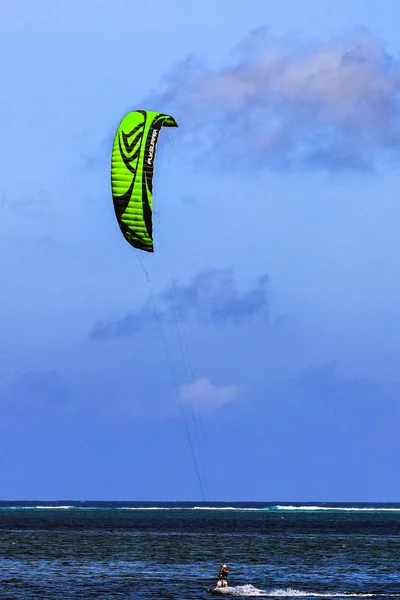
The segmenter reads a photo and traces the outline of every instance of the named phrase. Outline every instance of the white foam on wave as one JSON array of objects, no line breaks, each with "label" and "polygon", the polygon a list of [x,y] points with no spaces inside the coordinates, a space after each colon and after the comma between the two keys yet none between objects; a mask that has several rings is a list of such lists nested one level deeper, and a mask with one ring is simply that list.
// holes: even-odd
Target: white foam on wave
[{"label": "white foam on wave", "polygon": [[327,593],[309,592],[288,588],[286,589],[275,589],[268,592],[264,592],[265,597],[298,597],[321,598],[369,598],[376,597],[378,594],[368,593],[345,593],[347,592],[339,593]]},{"label": "white foam on wave", "polygon": [[280,510],[293,511],[335,511],[358,512],[400,512],[400,507],[346,507],[324,506],[293,506],[277,505],[276,509]]},{"label": "white foam on wave", "polygon": [[207,506],[181,507],[118,507],[122,510],[147,511],[151,510],[172,511],[224,511],[247,512],[269,512],[278,510],[283,511],[334,511],[357,512],[400,512],[400,507],[349,507],[343,506],[339,507],[331,506],[314,506],[302,505],[298,506],[290,505],[272,505],[264,507],[239,507],[227,506],[223,507]]},{"label": "white foam on wave", "polygon": [[37,505],[39,506],[32,507],[28,507],[26,508],[43,509],[52,509],[50,510],[61,509],[63,510],[68,509],[72,509],[79,508],[81,507],[70,506],[72,505],[58,506],[53,506]]},{"label": "white foam on wave", "polygon": [[123,510],[144,511],[162,511],[181,510],[185,510],[184,508],[172,507],[114,507],[118,510]]},{"label": "white foam on wave", "polygon": [[217,591],[222,595],[253,597],[266,597],[268,594],[264,591],[256,588],[250,584],[247,585],[221,588]]},{"label": "white foam on wave", "polygon": [[346,592],[340,593],[328,593],[308,592],[291,588],[281,589],[275,589],[268,591],[262,590],[250,585],[239,586],[222,588],[218,593],[225,595],[247,597],[296,598],[368,598],[378,597],[378,594],[368,593],[350,593]]},{"label": "white foam on wave", "polygon": [[272,507],[257,508],[253,507],[233,507],[229,506],[225,507],[220,507],[194,506],[196,507],[192,507],[188,510],[197,510],[220,511],[237,511],[241,512],[250,511],[267,511],[271,509]]},{"label": "white foam on wave", "polygon": [[278,510],[283,511],[307,511],[311,512],[316,511],[334,511],[357,512],[400,512],[400,507],[350,507],[342,506],[338,507],[332,506],[314,506],[302,505],[298,506],[290,505],[272,505],[264,507],[242,507],[226,506],[222,507],[208,506],[180,507],[120,507],[121,509],[128,510],[147,511],[145,510],[182,511],[224,511],[247,512],[269,512]]},{"label": "white foam on wave", "polygon": [[97,506],[55,505],[17,506],[0,506],[0,510],[32,510],[36,509],[45,510],[118,510],[141,511],[210,511],[259,512],[273,512],[277,511],[300,512],[314,512],[318,511],[331,512],[400,512],[400,507],[357,507],[343,506],[291,505],[278,505],[280,504],[261,507],[210,506],[125,506]]},{"label": "white foam on wave", "polygon": [[119,507],[117,508],[123,510],[146,511],[151,510],[174,511],[194,511],[192,510],[201,511],[237,511],[241,512],[246,511],[267,511],[271,509],[271,507],[261,508],[250,508],[228,507],[220,507],[198,506],[192,507]]},{"label": "white foam on wave", "polygon": [[6,511],[13,510],[17,511],[22,510],[68,510],[66,509],[73,510],[97,510],[97,507],[91,507],[68,505],[36,505],[34,506],[0,506],[0,510],[4,510]]}]

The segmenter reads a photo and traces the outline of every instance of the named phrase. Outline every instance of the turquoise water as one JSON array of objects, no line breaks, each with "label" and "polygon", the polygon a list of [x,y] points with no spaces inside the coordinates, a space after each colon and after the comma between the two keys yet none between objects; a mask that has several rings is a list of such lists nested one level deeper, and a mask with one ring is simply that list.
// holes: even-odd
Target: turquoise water
[{"label": "turquoise water", "polygon": [[233,503],[229,504],[64,502],[38,502],[0,503],[0,599],[114,599],[140,600],[156,598],[181,600],[211,598],[206,589],[214,587],[220,562],[227,562],[230,568],[228,596],[245,597],[316,598],[400,598],[400,505],[357,505],[277,503]]}]

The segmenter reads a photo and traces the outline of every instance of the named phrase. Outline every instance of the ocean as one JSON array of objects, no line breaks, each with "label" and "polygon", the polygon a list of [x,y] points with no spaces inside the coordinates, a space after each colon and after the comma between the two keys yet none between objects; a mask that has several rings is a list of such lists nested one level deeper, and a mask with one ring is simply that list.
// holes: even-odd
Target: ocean
[{"label": "ocean", "polygon": [[229,585],[223,596],[286,598],[400,598],[400,504],[270,503],[238,503],[62,502],[0,502],[0,599],[31,600],[142,600],[157,599],[180,600],[205,599],[213,597],[207,590],[214,587],[220,564],[226,562],[230,570]]}]

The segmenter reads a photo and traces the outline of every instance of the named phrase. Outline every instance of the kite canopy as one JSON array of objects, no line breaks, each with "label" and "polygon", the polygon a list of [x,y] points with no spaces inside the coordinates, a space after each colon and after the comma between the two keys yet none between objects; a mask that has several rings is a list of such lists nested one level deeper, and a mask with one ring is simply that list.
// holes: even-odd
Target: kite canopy
[{"label": "kite canopy", "polygon": [[155,155],[158,136],[162,126],[171,127],[178,127],[174,118],[168,115],[151,111],[137,110],[127,114],[122,120],[117,130],[113,146],[111,166],[111,185],[115,212],[121,230],[125,238],[133,247],[150,252],[154,251],[152,232],[152,187]]}]

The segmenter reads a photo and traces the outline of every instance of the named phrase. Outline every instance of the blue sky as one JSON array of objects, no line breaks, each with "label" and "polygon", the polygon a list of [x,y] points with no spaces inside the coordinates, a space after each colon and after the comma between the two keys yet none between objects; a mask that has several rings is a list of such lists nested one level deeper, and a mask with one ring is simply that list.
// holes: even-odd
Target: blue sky
[{"label": "blue sky", "polygon": [[[175,500],[200,500],[202,495],[187,437],[187,428],[207,500],[398,501],[400,312],[398,161],[400,142],[398,3],[386,0],[384,9],[373,1],[252,0],[214,3],[179,0],[145,2],[74,0],[64,3],[16,1],[3,10],[0,30],[3,82],[1,98],[0,280],[1,298],[0,442],[1,498]],[[170,112],[180,124],[176,132],[163,131],[158,145],[155,184],[155,254],[138,256],[119,234],[110,193],[110,151],[115,130],[124,113],[138,107]]]}]

